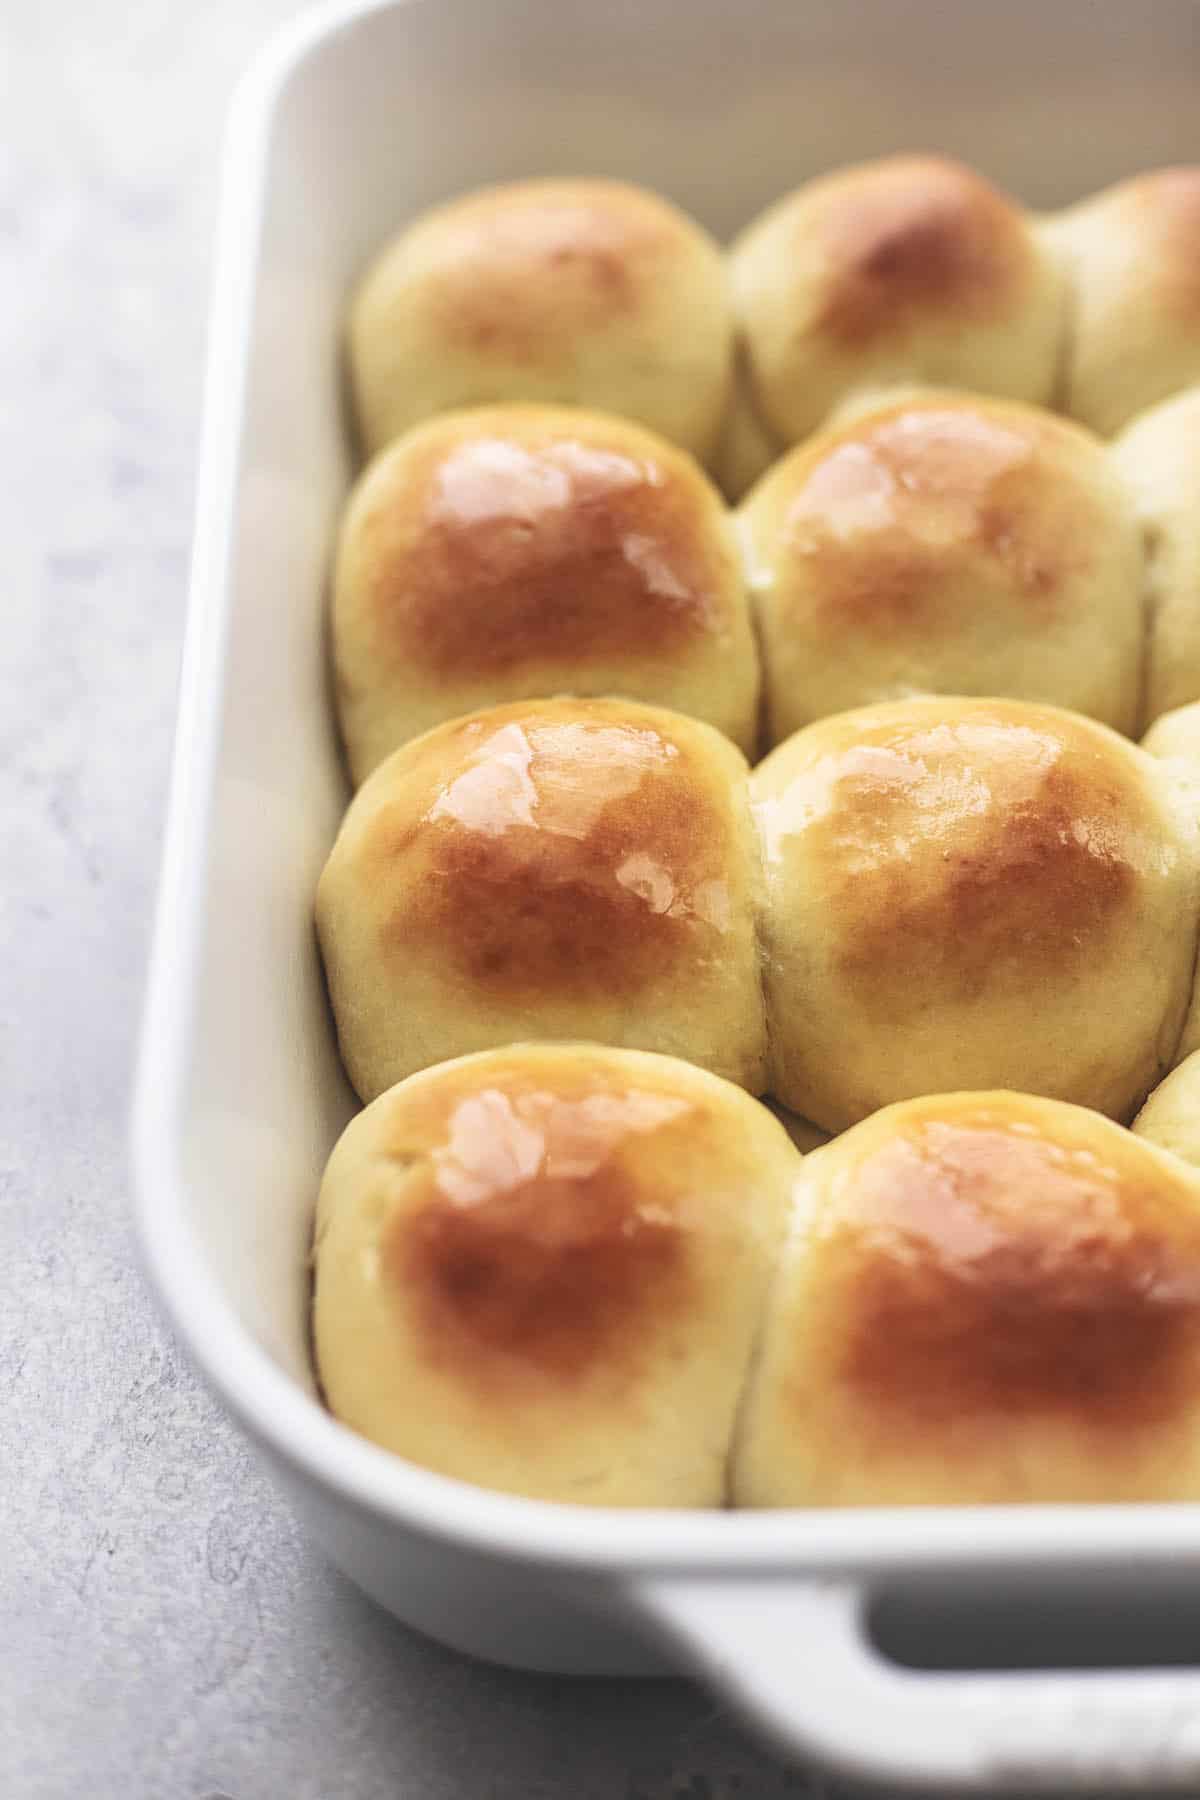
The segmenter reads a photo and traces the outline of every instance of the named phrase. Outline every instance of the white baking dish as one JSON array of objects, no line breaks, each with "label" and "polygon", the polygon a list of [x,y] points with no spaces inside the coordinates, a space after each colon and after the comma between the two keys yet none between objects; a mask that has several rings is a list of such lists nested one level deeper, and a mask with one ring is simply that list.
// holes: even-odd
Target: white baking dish
[{"label": "white baking dish", "polygon": [[311,892],[345,798],[327,706],[322,611],[331,530],[349,475],[335,347],[347,286],[369,251],[427,203],[492,178],[555,170],[622,174],[659,187],[726,234],[768,199],[821,167],[898,148],[937,147],[965,156],[1039,206],[1061,203],[1137,167],[1196,157],[1198,15],[1190,0],[1119,6],[1084,0],[1010,0],[992,6],[892,0],[606,0],[415,0],[325,9],[273,45],[242,88],[228,145],[192,600],[167,853],[136,1109],[135,1148],[143,1239],[156,1286],[197,1363],[256,1442],[330,1554],[365,1589],[416,1627],[484,1657],[562,1672],[697,1667],[786,1745],[867,1777],[957,1786],[1079,1784],[1095,1789],[1200,1781],[1200,1674],[1185,1670],[978,1674],[903,1669],[874,1650],[864,1623],[871,1596],[1013,1595],[1016,1607],[1073,1591],[1152,1605],[1200,1580],[1200,1511],[1194,1508],[927,1510],[761,1515],[618,1513],[534,1504],[475,1490],[406,1465],[341,1429],[317,1404],[308,1358],[306,1253],[319,1169],[352,1104],[336,1062],[311,930]]}]

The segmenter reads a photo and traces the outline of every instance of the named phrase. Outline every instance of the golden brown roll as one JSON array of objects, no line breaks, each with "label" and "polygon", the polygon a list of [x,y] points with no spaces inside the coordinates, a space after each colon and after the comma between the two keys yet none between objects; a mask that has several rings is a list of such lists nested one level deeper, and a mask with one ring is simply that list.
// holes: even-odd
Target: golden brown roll
[{"label": "golden brown roll", "polygon": [[1063,409],[1103,435],[1113,434],[1141,410],[1200,380],[1200,167],[1173,167],[1140,175],[1110,188],[1048,221],[1043,234],[1069,273],[1071,300]]},{"label": "golden brown roll", "polygon": [[817,718],[860,705],[921,693],[996,694],[1066,705],[1129,733],[1137,723],[1142,651],[1141,553],[1132,504],[1099,439],[1043,410],[971,395],[925,391],[920,396],[882,403],[794,449],[756,486],[738,517],[763,650],[769,741],[773,744]]},{"label": "golden brown roll", "polygon": [[767,863],[764,959],[774,1095],[827,1131],[838,1131],[891,1101],[960,1088],[1008,1087],[1079,1102],[1126,1119],[1176,1054],[1188,1001],[1196,945],[1199,860],[1194,829],[1181,810],[1171,769],[1096,722],[1031,703],[969,699],[914,699],[838,715],[793,736],[758,765],[750,787]]},{"label": "golden brown roll", "polygon": [[385,450],[360,479],[343,521],[333,599],[333,641],[340,720],[354,778],[359,782],[393,749],[443,720],[496,702],[544,694],[631,695],[706,719],[752,754],[757,730],[759,669],[737,548],[721,498],[691,458],[640,427],[618,418],[571,409],[513,406],[446,414],[423,424]]},{"label": "golden brown roll", "polygon": [[450,721],[391,755],[364,784],[349,809],[318,886],[317,921],[343,1060],[358,1092],[367,1100],[414,1071],[451,1057],[524,1039],[578,1039],[680,1055],[757,1092],[765,1085],[765,1032],[755,932],[762,868],[749,812],[745,758],[709,725],[633,702],[553,700],[517,703]]},{"label": "golden brown roll", "polygon": [[692,1507],[722,1505],[735,1411],[800,1159],[768,1111],[728,1084],[671,1059],[586,1045],[516,1046],[444,1064],[393,1087],[350,1123],[330,1158],[319,1198],[313,1338],[328,1405],[348,1426],[416,1463],[481,1485],[539,1498],[598,1505]]},{"label": "golden brown roll", "polygon": [[915,381],[973,389],[1044,405],[1052,398],[1063,313],[1063,280],[1056,258],[1042,245],[1027,215],[988,182],[958,163],[931,156],[895,156],[820,176],[768,209],[736,242],[731,253],[731,277],[741,342],[749,361],[755,400],[768,428],[787,444],[797,442],[818,427],[839,401],[854,390]]},{"label": "golden brown roll", "polygon": [[1111,450],[1116,468],[1132,495],[1144,541],[1148,640],[1144,716],[1147,723],[1169,710],[1200,699],[1200,389],[1198,385],[1139,416],[1117,439]]},{"label": "golden brown roll", "polygon": [[371,266],[354,299],[349,324],[350,369],[363,442],[370,453],[439,410],[497,402],[530,401],[598,406],[640,421],[704,460],[714,451],[728,397],[733,329],[720,248],[696,223],[664,199],[619,181],[549,178],[486,188],[441,205],[412,223]]},{"label": "golden brown roll", "polygon": [[733,1472],[734,1503],[757,1507],[952,1503],[1200,1500],[1200,1175],[1090,1111],[1016,1093],[945,1094],[890,1107],[806,1159],[743,1414]]}]

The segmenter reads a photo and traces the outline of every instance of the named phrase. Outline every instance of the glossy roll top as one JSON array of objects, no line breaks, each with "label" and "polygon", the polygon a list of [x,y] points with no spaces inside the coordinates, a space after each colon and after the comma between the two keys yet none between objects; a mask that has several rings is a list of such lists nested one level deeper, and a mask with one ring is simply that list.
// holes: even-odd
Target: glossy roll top
[{"label": "glossy roll top", "polygon": [[579,1038],[680,1055],[759,1092],[765,1082],[765,1032],[756,940],[762,870],[749,812],[745,759],[721,734],[695,720],[631,702],[557,700],[514,704],[452,721],[397,751],[364,783],[347,814],[318,887],[317,919],[342,1052],[350,1077],[365,1100],[432,1062],[524,1038]]},{"label": "glossy roll top", "polygon": [[591,1504],[691,1507],[722,1505],[735,1411],[800,1159],[776,1120],[735,1088],[668,1058],[578,1045],[506,1048],[432,1069],[390,1090],[351,1122],[332,1155],[321,1190],[316,1235],[314,1337],[319,1372],[330,1407],[346,1423],[387,1448],[442,1473],[532,1497]]},{"label": "glossy roll top", "polygon": [[1200,1176],[1190,1167],[1083,1109],[1006,1092],[942,1095],[888,1108],[806,1160],[744,1407],[732,1484],[735,1504],[759,1507],[894,1504],[1194,1500],[1200,1497]]},{"label": "glossy roll top", "polygon": [[771,1114],[728,1084],[668,1058],[579,1044],[509,1047],[445,1064],[395,1086],[352,1121],[333,1152],[320,1192],[315,1239],[314,1343],[321,1382],[333,1413],[376,1443],[437,1472],[529,1497],[598,1505],[696,1508],[1200,1499],[1200,1172],[1161,1147],[1180,1107],[1146,1108],[1136,1136],[1081,1108],[1004,1091],[947,1094],[891,1106],[802,1161]]},{"label": "glossy roll top", "polygon": [[445,415],[417,428],[380,455],[361,478],[343,520],[333,593],[332,632],[338,710],[352,774],[359,782],[394,749],[444,719],[499,701],[553,694],[647,698],[713,724],[749,755],[815,720],[862,704],[923,693],[1002,695],[1066,706],[1128,733],[1200,691],[1200,388],[1150,411],[1109,448],[1084,429],[1040,409],[958,392],[914,388],[842,409],[842,418],[782,458],[732,517],[693,460],[629,421],[576,409],[511,405]]},{"label": "glossy roll top", "polygon": [[1194,767],[1162,764],[1103,727],[1063,711],[1019,702],[960,699],[899,702],[839,715],[794,735],[755,769],[750,786],[765,857],[764,973],[772,1057],[770,1086],[778,1098],[826,1130],[839,1131],[893,1100],[960,1087],[1005,1086],[1072,1100],[1124,1119],[1174,1059],[1189,1001],[1199,902]]},{"label": "glossy roll top", "polygon": [[839,715],[798,732],[753,771],[721,734],[693,719],[631,702],[568,700],[517,703],[452,720],[393,754],[369,778],[350,807],[318,887],[317,921],[344,1061],[365,1100],[423,1066],[520,1039],[578,1038],[680,1056],[779,1101],[825,1131],[840,1131],[887,1102],[964,1085],[1029,1089],[1127,1118],[1183,1047],[1200,915],[1200,732],[1187,730],[1193,708],[1159,722],[1149,755],[1099,724],[1033,703],[961,698],[904,701]]},{"label": "glossy roll top", "polygon": [[768,437],[785,446],[806,437],[851,393],[911,381],[957,386],[1047,405],[1052,400],[1064,308],[1064,281],[1056,259],[1040,241],[1031,220],[1013,201],[963,165],[935,156],[895,156],[818,177],[771,207],[733,244],[731,279],[747,377],[743,401]]},{"label": "glossy roll top", "polygon": [[619,693],[650,699],[707,720],[752,754],[757,730],[758,664],[736,544],[724,504],[691,458],[637,425],[605,414],[551,407],[513,406],[446,414],[409,432],[371,464],[356,488],[343,523],[334,585],[333,642],[340,719],[354,777],[359,782],[393,749],[443,720],[479,706],[530,695]]},{"label": "glossy roll top", "polygon": [[1142,553],[1132,501],[1098,439],[1043,410],[966,394],[929,391],[862,409],[852,422],[819,433],[775,465],[742,507],[739,521],[762,647],[770,743],[832,712],[916,693],[999,694],[1066,705],[1129,733],[1137,724],[1142,657]]},{"label": "glossy roll top", "polygon": [[370,453],[434,413],[458,407],[512,401],[563,403],[606,409],[640,421],[703,459],[714,450],[727,402],[731,362],[732,327],[723,260],[718,246],[694,221],[654,193],[612,180],[554,179],[517,182],[476,191],[429,212],[408,227],[369,269],[355,297],[348,326],[351,379],[363,442]]}]

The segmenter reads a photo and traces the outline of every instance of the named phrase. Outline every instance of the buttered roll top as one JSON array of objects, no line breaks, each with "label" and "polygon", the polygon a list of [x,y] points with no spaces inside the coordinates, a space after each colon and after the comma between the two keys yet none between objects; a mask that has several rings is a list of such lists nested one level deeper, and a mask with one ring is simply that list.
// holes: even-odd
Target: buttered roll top
[{"label": "buttered roll top", "polygon": [[331,631],[338,713],[352,776],[359,783],[393,750],[445,719],[504,701],[560,695],[648,700],[709,722],[751,757],[811,722],[857,706],[923,694],[1000,695],[1068,707],[1130,735],[1200,691],[1200,388],[1141,415],[1110,448],[1082,427],[1040,409],[966,393],[910,387],[887,398],[863,399],[776,464],[732,515],[693,459],[630,421],[579,409],[513,405],[446,414],[407,433],[372,463],[354,490],[342,524],[334,572]]},{"label": "buttered roll top", "polygon": [[1187,1500],[1200,1496],[1200,1178],[1195,1170],[1085,1109],[1007,1092],[938,1095],[887,1108],[806,1160],[742,1418],[734,1475],[734,1503],[747,1506]]},{"label": "buttered roll top", "polygon": [[446,1474],[541,1498],[610,1505],[709,1506],[723,1503],[734,1415],[800,1159],[776,1120],[738,1089],[673,1059],[583,1045],[517,1046],[457,1061],[414,1077],[377,1099],[347,1128],[330,1161],[321,1190],[316,1236],[315,1345],[322,1382],[333,1412],[376,1442]]},{"label": "buttered roll top", "polygon": [[1098,439],[1043,410],[963,394],[930,392],[877,404],[792,451],[757,486],[738,516],[762,644],[771,743],[818,718],[859,705],[925,692],[999,694],[1065,705],[1129,733],[1136,727],[1142,669],[1143,555],[1132,501]]},{"label": "buttered roll top", "polygon": [[1176,789],[1174,772],[1105,728],[1066,712],[1019,702],[960,699],[899,702],[840,715],[797,733],[759,765],[752,778],[753,802],[766,860],[765,979],[772,1048],[772,1092],[824,1129],[838,1131],[893,1099],[957,1087],[1009,1086],[1078,1102],[1126,1118],[1175,1055],[1190,995],[1198,903],[1195,818],[1190,798]]},{"label": "buttered roll top", "polygon": [[670,1058],[580,1044],[512,1046],[441,1065],[391,1088],[352,1122],[334,1150],[320,1192],[315,1239],[314,1339],[322,1386],[335,1414],[382,1446],[441,1473],[530,1497],[599,1505],[786,1507],[891,1504],[1193,1500],[1200,1498],[1200,1171],[1159,1146],[1149,1116],[1140,1138],[1081,1108],[1007,1091],[957,1092],[892,1105],[803,1160],[768,1111],[728,1084]]},{"label": "buttered roll top", "polygon": [[1172,715],[1155,729],[1154,756],[1082,716],[1026,702],[944,697],[891,703],[841,714],[797,732],[752,772],[729,741],[699,721],[629,701],[565,700],[515,703],[455,719],[394,752],[363,785],[348,812],[319,884],[317,918],[344,1062],[364,1099],[432,1062],[517,1040],[578,1038],[681,1056],[780,1102],[825,1131],[838,1131],[892,1100],[959,1087],[1009,1086],[1074,1101],[1126,1119],[1179,1052],[1191,995],[1200,899],[1200,747]]},{"label": "buttered roll top", "polygon": [[360,480],[342,527],[334,590],[333,641],[340,720],[354,776],[359,782],[393,749],[445,719],[500,700],[559,693],[650,698],[711,722],[750,754],[756,745],[759,674],[739,556],[726,508],[692,459],[641,427],[611,416],[564,408],[511,406],[444,415],[418,428],[382,454]]},{"label": "buttered roll top", "polygon": [[749,812],[745,759],[723,736],[695,720],[630,702],[559,700],[498,707],[439,727],[390,756],[365,783],[350,807],[319,884],[317,918],[341,1045],[348,1072],[365,1099],[431,1062],[523,1038],[579,1038],[680,1055],[758,1092],[765,1083],[765,1032],[756,935],[762,870]]}]

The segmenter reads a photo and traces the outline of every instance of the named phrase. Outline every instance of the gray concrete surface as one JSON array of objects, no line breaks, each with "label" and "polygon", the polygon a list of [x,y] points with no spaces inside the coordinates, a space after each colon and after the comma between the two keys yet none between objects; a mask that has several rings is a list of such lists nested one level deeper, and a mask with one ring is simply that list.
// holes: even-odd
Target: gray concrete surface
[{"label": "gray concrete surface", "polygon": [[0,1374],[3,1522],[0,1532],[0,1796],[20,1800],[708,1800],[768,1800],[809,1790],[752,1747],[704,1695],[682,1684],[570,1683],[487,1670],[428,1646],[370,1607],[312,1552],[234,1433],[182,1363],[151,1308],[132,1254],[124,1141],[127,1100],[161,827],[183,608],[218,137],[229,83],[256,42],[295,7],[286,0],[43,0],[21,9],[0,8],[4,154],[0,153],[0,378],[4,417],[0,525],[5,581],[0,616]]}]

